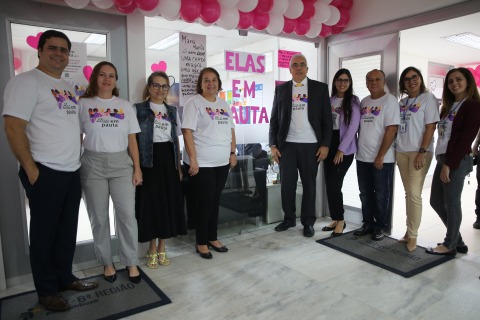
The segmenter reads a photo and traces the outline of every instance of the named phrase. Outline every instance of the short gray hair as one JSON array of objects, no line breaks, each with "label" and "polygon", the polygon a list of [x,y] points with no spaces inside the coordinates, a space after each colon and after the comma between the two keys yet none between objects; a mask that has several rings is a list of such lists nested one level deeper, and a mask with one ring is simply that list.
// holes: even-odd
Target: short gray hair
[{"label": "short gray hair", "polygon": [[306,66],[308,66],[306,57],[302,54],[300,53],[296,53],[298,54],[294,54],[291,58],[289,64],[290,69],[292,66],[292,62],[295,58],[300,57],[301,57],[305,60]]}]

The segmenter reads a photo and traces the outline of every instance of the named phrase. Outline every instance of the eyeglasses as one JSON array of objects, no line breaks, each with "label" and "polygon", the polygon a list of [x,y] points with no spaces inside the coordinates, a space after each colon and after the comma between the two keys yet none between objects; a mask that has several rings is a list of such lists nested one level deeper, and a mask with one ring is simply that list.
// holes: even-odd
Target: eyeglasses
[{"label": "eyeglasses", "polygon": [[303,68],[307,67],[307,64],[302,62],[303,63],[298,64],[300,63],[294,63],[290,66],[293,68]]},{"label": "eyeglasses", "polygon": [[166,84],[162,85],[161,85],[158,83],[153,83],[150,85],[153,89],[158,90],[163,89],[161,90],[165,91],[169,90],[170,86]]},{"label": "eyeglasses", "polygon": [[413,75],[413,76],[409,78],[405,77],[403,81],[405,82],[403,83],[407,83],[411,81],[416,82],[419,80],[419,76],[417,75]]},{"label": "eyeglasses", "polygon": [[350,79],[345,79],[338,78],[337,77],[336,82],[340,84],[342,83],[347,84],[350,82]]}]

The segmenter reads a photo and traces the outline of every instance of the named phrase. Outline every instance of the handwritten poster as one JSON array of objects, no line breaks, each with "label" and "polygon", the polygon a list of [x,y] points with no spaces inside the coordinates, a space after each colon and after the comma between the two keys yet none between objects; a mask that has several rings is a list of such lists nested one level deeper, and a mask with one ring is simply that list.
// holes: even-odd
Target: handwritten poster
[{"label": "handwritten poster", "polygon": [[430,92],[434,94],[437,99],[441,100],[442,98],[443,89],[444,85],[444,77],[440,76],[434,76],[430,75],[429,78],[428,88]]},{"label": "handwritten poster", "polygon": [[302,52],[298,52],[283,50],[278,50],[278,67],[281,68],[289,68],[289,64],[292,56]]},{"label": "handwritten poster", "polygon": [[184,106],[187,100],[191,97],[196,94],[196,85],[199,73],[206,65],[206,35],[201,35],[185,33],[180,32],[179,51],[180,73],[180,81],[179,79],[180,87],[180,106]]}]

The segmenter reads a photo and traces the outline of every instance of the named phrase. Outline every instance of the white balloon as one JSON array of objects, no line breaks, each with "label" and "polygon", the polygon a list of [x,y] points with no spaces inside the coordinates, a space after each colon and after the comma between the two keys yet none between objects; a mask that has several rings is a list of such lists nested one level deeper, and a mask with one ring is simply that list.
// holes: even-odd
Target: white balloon
[{"label": "white balloon", "polygon": [[322,28],[322,23],[316,23],[311,21],[313,20],[310,20],[310,27],[309,31],[304,35],[308,37],[309,38],[313,38],[318,37],[320,32]]},{"label": "white balloon", "polygon": [[288,7],[288,0],[274,0],[274,3],[272,8],[269,13],[274,14],[278,14],[283,15],[287,9]]},{"label": "white balloon", "polygon": [[278,34],[283,31],[284,23],[284,19],[283,15],[279,14],[275,14],[269,13],[270,20],[269,24],[266,29],[268,33],[273,35]]},{"label": "white balloon", "polygon": [[219,4],[220,4],[222,8],[232,8],[237,6],[237,5],[240,0],[217,0]]},{"label": "white balloon", "polygon": [[236,7],[229,8],[221,6],[221,13],[219,19],[215,22],[218,26],[228,30],[231,30],[236,28],[239,22],[240,17],[239,12]]},{"label": "white balloon", "polygon": [[328,5],[334,0],[317,0],[320,1]]},{"label": "white balloon", "polygon": [[210,26],[214,23],[208,23],[204,21],[200,18],[198,18],[197,22],[203,26]]},{"label": "white balloon", "polygon": [[108,9],[112,7],[114,3],[113,4],[113,0],[92,0],[92,3],[97,7],[101,9]]},{"label": "white balloon", "polygon": [[260,0],[240,0],[240,1],[237,6],[238,10],[242,11],[243,12],[250,12],[255,9],[258,4],[258,1]]},{"label": "white balloon", "polygon": [[145,11],[137,7],[141,14],[147,17],[154,17],[159,15],[160,13],[160,5],[157,5],[155,8],[149,11]]},{"label": "white balloon", "polygon": [[89,4],[90,0],[64,0],[69,6],[75,9],[82,9],[86,7]]},{"label": "white balloon", "polygon": [[304,7],[303,2],[300,0],[290,0],[289,3],[289,5],[287,9],[284,14],[284,16],[290,19],[295,19],[299,17],[303,13]]},{"label": "white balloon", "polygon": [[159,6],[161,15],[168,20],[172,21],[178,19],[180,11],[181,3],[181,1],[173,0],[161,0]]},{"label": "white balloon", "polygon": [[330,11],[330,6],[322,2],[316,2],[314,3],[315,13],[313,17],[310,19],[315,23],[323,23],[328,20],[331,14]]},{"label": "white balloon", "polygon": [[330,12],[330,16],[328,20],[323,23],[326,25],[332,26],[335,25],[340,19],[340,12],[335,6],[331,6],[329,5]]}]

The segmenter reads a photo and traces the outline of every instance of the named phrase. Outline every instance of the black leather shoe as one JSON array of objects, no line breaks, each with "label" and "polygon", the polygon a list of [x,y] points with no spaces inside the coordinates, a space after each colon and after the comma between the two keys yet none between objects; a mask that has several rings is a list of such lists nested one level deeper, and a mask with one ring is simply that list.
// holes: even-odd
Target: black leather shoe
[{"label": "black leather shoe", "polygon": [[292,227],[295,227],[295,223],[292,223],[288,221],[283,220],[280,224],[275,227],[275,231],[282,232],[280,231],[284,231]]},{"label": "black leather shoe", "polygon": [[206,253],[202,253],[199,251],[197,245],[196,247],[195,245],[196,251],[200,256],[201,257],[205,259],[212,259],[213,257],[211,253],[211,252]]},{"label": "black leather shoe", "polygon": [[[465,254],[468,253],[468,246],[464,244],[461,244],[456,246],[456,251],[459,253]],[[438,246],[443,245],[443,243],[437,243]]]},{"label": "black leather shoe", "polygon": [[360,229],[355,230],[353,234],[356,236],[364,236],[373,232],[373,228],[368,226],[364,224]]},{"label": "black leather shoe", "polygon": [[305,226],[303,231],[303,235],[306,237],[310,237],[314,236],[315,232],[314,228],[312,227],[314,226]]},{"label": "black leather shoe", "polygon": [[344,220],[343,224],[344,223],[342,231],[342,232],[338,233],[337,234],[334,230],[331,234],[332,237],[337,237],[342,235],[343,233],[343,229],[344,231],[346,227],[346,223]]},{"label": "black leather shoe", "polygon": [[59,295],[54,295],[52,296],[39,296],[38,298],[38,302],[42,305],[48,310],[56,312],[66,311],[70,309],[70,305]]},{"label": "black leather shoe", "polygon": [[86,291],[94,289],[98,287],[98,283],[96,282],[90,282],[83,280],[77,279],[74,281],[68,286],[63,290],[83,291]]},{"label": "black leather shoe", "polygon": [[209,248],[215,250],[217,252],[222,252],[220,253],[228,252],[228,248],[226,246],[218,247],[215,246],[209,242],[207,242],[208,249]]},{"label": "black leather shoe", "polygon": [[327,225],[328,226],[325,226],[320,230],[325,231],[333,231],[335,229],[335,225],[334,227],[331,227]]},{"label": "black leather shoe", "polygon": [[375,229],[372,234],[371,239],[375,241],[379,241],[383,240],[384,236],[383,230],[380,228],[375,228]]},{"label": "black leather shoe", "polygon": [[140,274],[136,276],[130,276],[130,273],[129,268],[127,265],[127,270],[130,282],[135,283],[133,284],[137,284],[141,282],[141,276]]},{"label": "black leather shoe", "polygon": [[425,251],[427,254],[438,255],[451,255],[455,256],[457,252],[455,249],[444,252],[436,252],[434,248],[428,247],[430,248],[425,249]]},{"label": "black leather shoe", "polygon": [[105,275],[105,268],[106,268],[104,265],[104,272],[103,276],[106,281],[112,283],[117,280],[117,274],[115,273],[111,275]]},{"label": "black leather shoe", "polygon": [[480,216],[477,216],[477,218],[475,222],[473,224],[473,228],[478,229],[480,229]]}]

